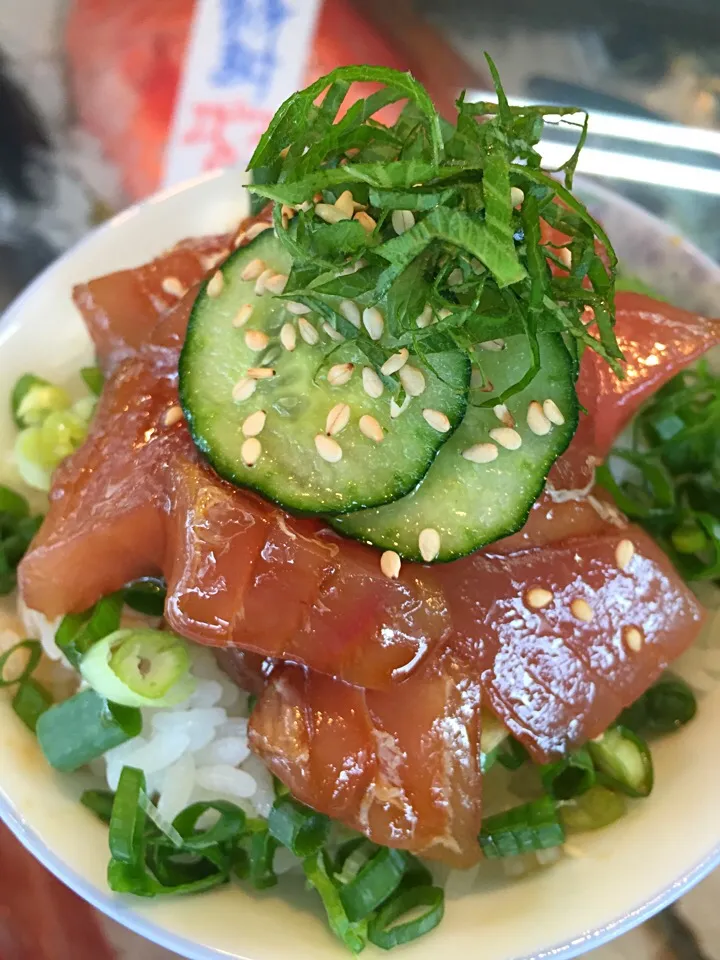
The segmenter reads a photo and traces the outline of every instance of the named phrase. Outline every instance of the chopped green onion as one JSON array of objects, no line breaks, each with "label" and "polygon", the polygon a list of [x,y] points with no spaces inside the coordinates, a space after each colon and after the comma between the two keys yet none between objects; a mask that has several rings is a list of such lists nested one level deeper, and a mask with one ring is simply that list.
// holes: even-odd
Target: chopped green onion
[{"label": "chopped green onion", "polygon": [[333,876],[338,884],[346,884],[356,877],[361,868],[366,864],[378,847],[365,837],[360,835],[343,842],[336,852],[333,863]]},{"label": "chopped green onion", "polygon": [[326,853],[319,848],[314,854],[303,860],[303,870],[308,881],[321,897],[331,929],[340,940],[354,953],[359,953],[365,947],[366,924],[353,922],[348,917],[343,906],[339,890],[331,876],[331,870]]},{"label": "chopped green onion", "polygon": [[573,832],[582,832],[599,829],[608,826],[625,815],[627,804],[623,795],[600,785],[595,785],[582,795],[561,806],[560,811],[560,817],[566,829]]},{"label": "chopped green onion", "polygon": [[96,605],[83,613],[66,615],[61,622],[55,637],[56,643],[71,664],[78,670],[81,661],[91,647],[110,634],[116,632],[120,625],[123,603],[122,593],[114,593],[99,600]]},{"label": "chopped green onion", "polygon": [[547,792],[557,800],[567,800],[582,795],[594,785],[596,778],[595,768],[591,756],[586,748],[581,748],[563,759],[540,767],[540,774],[541,780]]},{"label": "chopped green onion", "polygon": [[81,368],[80,374],[88,389],[96,396],[100,396],[102,392],[104,384],[104,376],[99,366]]},{"label": "chopped green onion", "polygon": [[37,738],[42,751],[51,766],[63,772],[73,772],[118,745],[136,736],[141,732],[142,720],[139,710],[109,703],[93,690],[88,689],[77,694],[65,701],[54,705],[41,715],[37,724]]},{"label": "chopped green onion", "polygon": [[16,570],[42,520],[39,516],[31,517],[28,502],[24,497],[7,487],[0,485],[0,596],[4,596],[12,592],[16,585]]},{"label": "chopped green onion", "polygon": [[161,617],[164,613],[166,594],[166,585],[164,580],[151,577],[146,577],[133,581],[125,586],[123,590],[124,600],[127,605],[133,609],[148,616]]},{"label": "chopped green onion", "polygon": [[563,845],[565,838],[564,829],[558,817],[555,803],[549,796],[538,800],[524,804],[485,819],[479,837],[479,842],[486,858],[491,859],[508,857]]},{"label": "chopped green onion", "polygon": [[103,822],[107,824],[111,822],[114,795],[111,791],[90,789],[85,791],[80,798],[80,802]]},{"label": "chopped green onion", "polygon": [[33,488],[45,491],[50,489],[52,473],[62,460],[79,448],[87,434],[87,421],[68,408],[48,413],[40,424],[33,425],[21,430],[15,441],[14,456],[18,470],[24,481]]},{"label": "chopped green onion", "polygon": [[348,918],[352,921],[358,921],[364,919],[389,898],[398,888],[408,865],[407,857],[403,851],[381,847],[358,872],[356,876],[340,889],[340,897]]},{"label": "chopped green onion", "polygon": [[36,732],[37,724],[40,716],[52,706],[53,702],[51,694],[41,685],[31,678],[22,682],[19,686],[12,701],[12,708],[16,714],[32,732]]},{"label": "chopped green onion", "polygon": [[[40,662],[42,651],[39,641],[26,639],[17,643],[0,655],[0,688],[20,684],[29,679]],[[20,651],[28,651],[21,671],[6,678],[5,673],[8,663],[13,660]]]},{"label": "chopped green onion", "polygon": [[598,771],[598,782],[633,797],[646,797],[651,793],[654,780],[652,757],[646,742],[628,728],[621,726],[611,727],[601,738],[588,743],[588,749]]},{"label": "chopped green onion", "polygon": [[29,506],[27,501],[23,496],[7,487],[0,484],[0,515],[3,525],[10,520],[21,520],[29,515]]},{"label": "chopped green onion", "polygon": [[523,745],[512,737],[508,737],[499,747],[496,759],[506,770],[513,771],[519,769],[529,758],[527,751]]},{"label": "chopped green onion", "polygon": [[70,398],[66,391],[53,386],[49,381],[29,373],[20,377],[14,386],[11,395],[11,410],[15,424],[20,429],[41,424],[50,411],[65,409],[70,406]]},{"label": "chopped green onion", "polygon": [[323,846],[327,839],[330,826],[330,818],[307,807],[289,795],[275,801],[268,818],[268,828],[271,835],[280,843],[285,846],[301,859],[311,856]]},{"label": "chopped green onion", "polygon": [[[370,921],[368,927],[368,938],[375,945],[387,950],[412,941],[434,929],[442,920],[444,913],[444,894],[442,888],[431,886],[419,886],[402,891],[381,909]],[[402,923],[395,923],[403,916],[416,910],[421,907],[427,908],[422,914]]]},{"label": "chopped green onion", "polygon": [[116,861],[135,866],[142,864],[146,814],[140,799],[146,791],[145,775],[141,770],[131,767],[123,767],[119,780],[113,803],[109,833],[109,843],[111,855]]},{"label": "chopped green onion", "polygon": [[618,720],[619,724],[628,728],[637,734],[660,735],[675,731],[692,720],[697,712],[697,701],[692,689],[682,680],[676,677],[667,676],[656,683],[643,694],[635,704],[623,711]]},{"label": "chopped green onion", "polygon": [[[173,822],[173,826],[182,838],[184,849],[198,852],[237,839],[245,829],[246,815],[240,807],[228,801],[219,800],[215,801],[196,802],[179,813]],[[206,829],[197,830],[197,822],[209,809],[217,812],[219,816],[215,823]]]},{"label": "chopped green onion", "polygon": [[249,836],[247,847],[249,862],[248,880],[257,889],[266,889],[277,884],[277,876],[274,871],[274,856],[279,845],[276,839],[270,834],[266,823],[259,822],[260,828],[253,829]]}]

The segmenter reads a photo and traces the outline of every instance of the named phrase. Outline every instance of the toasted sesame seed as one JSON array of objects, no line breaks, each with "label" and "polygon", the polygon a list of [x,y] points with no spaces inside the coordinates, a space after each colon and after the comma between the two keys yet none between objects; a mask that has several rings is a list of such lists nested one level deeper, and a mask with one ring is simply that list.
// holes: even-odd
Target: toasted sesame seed
[{"label": "toasted sesame seed", "polygon": [[344,214],[346,219],[351,219],[355,209],[353,196],[351,190],[345,190],[338,198],[335,203],[335,207]]},{"label": "toasted sesame seed", "polygon": [[401,235],[415,225],[415,218],[413,213],[409,210],[394,210],[391,217],[392,226],[397,235]]},{"label": "toasted sesame seed", "polygon": [[577,619],[584,622],[590,622],[593,618],[593,610],[589,603],[584,598],[576,598],[571,602],[570,609],[573,616]]},{"label": "toasted sesame seed", "polygon": [[456,268],[452,270],[447,279],[448,286],[455,286],[461,284],[463,281],[464,277],[462,269]]},{"label": "toasted sesame seed", "polygon": [[634,626],[624,627],[623,634],[623,638],[626,646],[633,652],[638,652],[642,649],[644,638],[642,631]]},{"label": "toasted sesame seed", "polygon": [[340,386],[346,384],[351,379],[353,372],[355,366],[351,363],[343,363],[334,365],[328,370],[327,379],[331,386]]},{"label": "toasted sesame seed", "polygon": [[334,224],[346,220],[352,219],[352,214],[344,211],[337,206],[332,204],[322,203],[318,203],[315,207],[315,214],[328,223]]},{"label": "toasted sesame seed", "polygon": [[304,317],[300,317],[298,321],[298,326],[301,337],[306,344],[313,346],[319,342],[319,334],[315,327],[306,319]]},{"label": "toasted sesame seed", "polygon": [[292,206],[284,203],[281,207],[281,216],[283,221],[283,225],[287,228],[287,222],[294,218],[296,214],[296,209]]},{"label": "toasted sesame seed", "polygon": [[498,458],[498,450],[494,443],[478,443],[468,448],[462,452],[462,457],[471,462],[479,464],[489,463]]},{"label": "toasted sesame seed", "polygon": [[521,188],[515,187],[511,187],[510,193],[512,206],[515,207],[519,206],[523,203],[525,196],[524,192]]},{"label": "toasted sesame seed", "polygon": [[505,349],[505,341],[502,339],[493,339],[479,343],[481,349],[491,352],[499,352]]},{"label": "toasted sesame seed", "polygon": [[330,463],[338,463],[342,458],[342,450],[339,444],[332,438],[323,434],[318,434],[315,438],[315,445],[317,452],[321,458]]},{"label": "toasted sesame seed", "polygon": [[533,587],[526,592],[525,599],[528,606],[534,609],[541,609],[547,606],[553,601],[554,597],[553,593],[548,589],[540,587]]},{"label": "toasted sesame seed", "polygon": [[394,397],[391,398],[390,411],[391,418],[394,419],[398,418],[408,407],[412,399],[407,393],[401,405],[397,403]]},{"label": "toasted sesame seed", "polygon": [[290,323],[285,323],[281,329],[280,334],[280,341],[284,349],[291,352],[295,350],[297,338],[295,327]]},{"label": "toasted sesame seed", "polygon": [[517,450],[522,444],[522,439],[519,433],[515,429],[504,427],[496,428],[489,431],[490,437],[504,448],[510,450]]},{"label": "toasted sesame seed", "polygon": [[399,372],[399,376],[402,384],[406,392],[410,397],[414,397],[422,395],[426,388],[426,382],[423,373],[416,367],[406,364]]},{"label": "toasted sesame seed", "polygon": [[240,230],[236,236],[233,242],[233,246],[235,249],[239,248],[242,243],[247,239],[247,235],[245,231]]},{"label": "toasted sesame seed", "polygon": [[301,303],[294,301],[285,301],[284,306],[291,314],[299,316],[304,315],[311,312],[311,308]]},{"label": "toasted sesame seed", "polygon": [[288,281],[288,277],[286,274],[278,273],[270,277],[271,278],[265,282],[265,290],[278,295],[283,293]]},{"label": "toasted sesame seed", "polygon": [[445,433],[449,431],[451,426],[450,422],[447,416],[440,411],[426,407],[422,412],[423,417],[430,427],[440,433]]},{"label": "toasted sesame seed", "polygon": [[450,308],[441,308],[437,313],[437,315],[440,320],[445,319],[451,316],[453,312]]},{"label": "toasted sesame seed", "polygon": [[366,394],[372,398],[377,399],[382,395],[384,388],[382,381],[376,372],[371,367],[364,367],[362,371],[362,376],[363,388]]},{"label": "toasted sesame seed", "polygon": [[255,352],[259,352],[265,349],[269,343],[269,336],[260,330],[250,329],[245,334],[244,338],[246,346],[251,350]]},{"label": "toasted sesame seed", "polygon": [[359,329],[361,325],[361,313],[359,307],[354,301],[346,299],[341,301],[339,305],[339,310],[343,317],[354,326]]},{"label": "toasted sesame seed", "polygon": [[496,404],[493,408],[493,412],[499,421],[508,427],[515,427],[515,420],[505,404]]},{"label": "toasted sesame seed", "polygon": [[551,399],[546,399],[543,403],[543,411],[546,418],[552,423],[559,426],[565,424],[565,418],[555,402]]},{"label": "toasted sesame seed", "polygon": [[406,363],[409,357],[409,352],[406,348],[402,348],[400,351],[394,354],[382,365],[381,370],[383,374],[388,376],[399,371]]},{"label": "toasted sesame seed", "polygon": [[250,437],[244,441],[241,447],[241,456],[246,466],[251,467],[255,465],[262,453],[262,447],[260,441],[255,437]]},{"label": "toasted sesame seed", "polygon": [[372,233],[376,227],[376,221],[364,211],[359,211],[354,214],[354,219],[360,223],[367,234]]},{"label": "toasted sesame seed", "polygon": [[249,262],[244,268],[240,275],[242,280],[245,281],[256,280],[266,269],[266,265],[264,261],[256,258]]},{"label": "toasted sesame seed", "polygon": [[318,191],[313,196],[313,200],[314,204],[321,203],[323,199],[323,197],[322,193]]},{"label": "toasted sesame seed", "polygon": [[434,321],[434,317],[432,307],[430,304],[426,304],[421,314],[416,319],[416,324],[418,328],[422,329],[431,325]]},{"label": "toasted sesame seed", "polygon": [[249,368],[247,372],[247,376],[255,380],[271,379],[275,376],[275,372],[274,368],[268,367],[260,367],[256,368]]},{"label": "toasted sesame seed", "polygon": [[476,275],[480,275],[485,272],[486,268],[477,258],[472,258],[470,261],[471,268]]},{"label": "toasted sesame seed", "polygon": [[274,271],[267,267],[259,276],[256,280],[254,290],[255,294],[259,296],[265,292],[267,283],[275,276]]},{"label": "toasted sesame seed", "polygon": [[552,428],[552,424],[545,415],[541,406],[537,401],[532,401],[528,407],[526,419],[528,426],[533,433],[538,436],[543,436],[549,433]]},{"label": "toasted sesame seed", "polygon": [[185,296],[187,289],[177,277],[171,276],[167,276],[162,281],[161,285],[164,292],[179,299]]},{"label": "toasted sesame seed", "polygon": [[164,419],[165,425],[169,427],[174,425],[184,418],[182,408],[178,405],[173,405],[166,411]]},{"label": "toasted sesame seed", "polygon": [[617,545],[615,553],[616,562],[618,567],[621,571],[625,571],[629,565],[635,553],[635,547],[632,541],[623,538]]},{"label": "toasted sesame seed", "polygon": [[[313,207],[313,203],[310,201],[305,201],[297,205],[297,209],[307,213]],[[318,199],[322,199],[322,195],[320,195]]]},{"label": "toasted sesame seed", "polygon": [[254,307],[250,304],[244,304],[239,310],[232,322],[233,326],[237,328],[244,326],[250,318],[253,312]]},{"label": "toasted sesame seed", "polygon": [[363,324],[370,338],[375,341],[380,340],[383,334],[384,326],[384,319],[382,313],[375,307],[370,307],[363,310],[362,317]]},{"label": "toasted sesame seed", "polygon": [[249,399],[256,390],[257,384],[255,380],[248,377],[244,377],[235,384],[232,391],[232,397],[234,401],[241,402]]},{"label": "toasted sesame seed", "polygon": [[358,272],[362,269],[367,266],[367,262],[362,257],[352,264],[350,264],[341,270],[338,275],[341,276],[351,275]]},{"label": "toasted sesame seed", "polygon": [[222,250],[216,253],[199,257],[203,267],[206,273],[211,271],[226,259],[229,253],[229,250]]},{"label": "toasted sesame seed", "polygon": [[245,437],[254,437],[259,435],[262,431],[265,425],[266,419],[266,412],[263,410],[257,410],[246,418],[242,425],[242,432]]},{"label": "toasted sesame seed", "polygon": [[561,247],[557,252],[558,258],[565,267],[568,271],[572,265],[572,255],[570,250],[566,247]]},{"label": "toasted sesame seed", "polygon": [[382,442],[384,439],[384,432],[378,421],[373,417],[369,415],[363,415],[359,421],[359,429],[364,436],[376,442]]},{"label": "toasted sesame seed", "polygon": [[210,279],[207,284],[206,291],[208,296],[212,298],[218,297],[222,291],[224,286],[224,278],[221,271],[217,270]]},{"label": "toasted sesame seed", "polygon": [[421,531],[418,540],[418,545],[422,558],[427,562],[431,562],[439,555],[441,542],[439,532],[433,528],[426,528]]},{"label": "toasted sesame seed", "polygon": [[328,321],[324,321],[322,325],[323,331],[333,340],[337,342],[341,342],[345,340],[345,338],[342,333],[335,329]]},{"label": "toasted sesame seed", "polygon": [[337,403],[329,412],[326,419],[326,432],[329,436],[333,436],[339,433],[346,427],[349,422],[350,416],[350,406],[346,403]]},{"label": "toasted sesame seed", "polygon": [[252,240],[267,230],[272,229],[272,225],[265,222],[257,222],[248,227],[245,232],[248,240]]},{"label": "toasted sesame seed", "polygon": [[389,550],[382,553],[380,560],[380,565],[382,573],[387,577],[391,579],[397,579],[401,570],[401,558],[395,551]]}]

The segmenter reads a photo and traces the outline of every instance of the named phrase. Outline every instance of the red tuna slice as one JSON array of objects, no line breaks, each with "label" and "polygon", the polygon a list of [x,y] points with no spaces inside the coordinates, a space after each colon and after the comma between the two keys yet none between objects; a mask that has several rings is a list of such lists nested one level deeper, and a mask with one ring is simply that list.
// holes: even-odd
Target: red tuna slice
[{"label": "red tuna slice", "polygon": [[275,670],[251,717],[250,740],[253,749],[297,798],[383,845],[404,849],[466,867],[480,859],[477,841],[481,813],[480,744],[480,689],[465,651],[445,649],[391,692],[370,692],[295,666],[281,665]]},{"label": "red tuna slice", "polygon": [[628,525],[624,530],[608,528],[605,534],[565,541],[508,555],[477,555],[454,563],[443,581],[462,643],[471,643],[476,652],[486,704],[541,763],[602,733],[624,707],[629,705],[655,681],[665,667],[691,644],[701,628],[702,611],[663,553],[641,529]]}]

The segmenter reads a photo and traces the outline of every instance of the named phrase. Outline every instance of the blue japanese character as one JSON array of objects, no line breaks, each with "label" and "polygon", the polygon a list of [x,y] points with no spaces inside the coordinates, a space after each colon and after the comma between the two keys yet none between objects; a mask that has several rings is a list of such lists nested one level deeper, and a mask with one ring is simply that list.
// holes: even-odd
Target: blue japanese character
[{"label": "blue japanese character", "polygon": [[254,87],[256,97],[261,100],[268,92],[272,75],[277,63],[277,46],[281,27],[291,12],[281,0],[220,0],[221,10],[221,44],[220,61],[212,76],[214,83],[222,87],[244,84]]}]

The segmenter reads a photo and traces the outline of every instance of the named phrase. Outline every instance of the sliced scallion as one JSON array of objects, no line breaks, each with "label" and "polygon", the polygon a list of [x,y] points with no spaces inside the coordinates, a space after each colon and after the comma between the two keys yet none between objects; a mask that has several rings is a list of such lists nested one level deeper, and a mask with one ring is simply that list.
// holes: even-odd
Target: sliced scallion
[{"label": "sliced scallion", "polygon": [[[434,929],[442,920],[444,913],[444,894],[442,888],[431,886],[418,886],[402,891],[390,900],[370,921],[368,927],[368,938],[375,945],[387,950],[412,941]],[[426,908],[422,914],[404,922],[396,922],[405,915],[422,907]]]},{"label": "sliced scallion", "polygon": [[303,860],[303,869],[308,882],[318,893],[323,903],[330,927],[337,937],[354,953],[359,953],[365,947],[367,926],[365,922],[356,923],[349,919],[343,906],[339,889],[332,879],[330,866],[326,853],[319,848],[314,854]]},{"label": "sliced scallion", "polygon": [[159,617],[163,615],[166,596],[166,585],[164,580],[152,577],[146,577],[135,580],[126,585],[123,591],[125,603],[133,609],[148,616],[155,616]]},{"label": "sliced scallion", "polygon": [[340,889],[340,898],[350,921],[358,921],[364,919],[389,898],[399,887],[408,865],[407,857],[403,851],[381,847],[359,871],[353,879]]},{"label": "sliced scallion", "polygon": [[564,829],[559,819],[555,803],[550,796],[546,796],[538,800],[518,806],[504,812],[485,819],[479,837],[479,842],[485,856],[489,859],[508,857],[563,845],[565,838]]},{"label": "sliced scallion", "polygon": [[[40,643],[36,640],[25,639],[17,643],[0,655],[0,688],[21,684],[30,678],[40,661],[42,650]],[[8,665],[14,661],[20,651],[27,651],[27,655],[19,672],[15,671],[6,676]]]},{"label": "sliced scallion", "polygon": [[104,376],[101,369],[97,366],[80,368],[80,374],[87,387],[95,396],[99,396],[102,392],[104,384]]},{"label": "sliced scallion", "polygon": [[16,714],[32,732],[36,732],[38,720],[53,704],[52,696],[44,687],[32,678],[28,678],[19,685],[12,701],[12,708]]},{"label": "sliced scallion", "polygon": [[[188,807],[179,813],[173,822],[173,826],[182,838],[184,849],[196,852],[205,850],[236,839],[245,831],[246,815],[240,807],[228,801],[219,800],[215,801],[198,802]],[[220,815],[215,823],[206,829],[197,829],[197,821],[210,809]]]},{"label": "sliced scallion", "polygon": [[697,712],[697,703],[695,695],[687,683],[681,679],[673,676],[666,676],[651,687],[630,707],[623,711],[618,720],[621,726],[626,727],[639,734],[644,733],[648,735],[662,735],[673,732],[691,721]]},{"label": "sliced scallion", "polygon": [[145,775],[141,770],[130,767],[124,767],[120,776],[112,808],[109,835],[109,843],[111,855],[116,861],[136,866],[142,863],[146,815],[140,798],[146,791]]},{"label": "sliced scallion", "polygon": [[79,801],[103,822],[109,824],[111,820],[114,799],[114,795],[111,791],[91,789],[84,791]]},{"label": "sliced scallion", "polygon": [[586,748],[581,748],[561,760],[540,766],[540,773],[541,780],[547,792],[557,800],[567,800],[581,795],[590,789],[596,781],[596,773],[592,758]]},{"label": "sliced scallion", "polygon": [[271,835],[280,843],[285,846],[301,859],[311,856],[325,844],[330,828],[330,821],[328,817],[307,807],[289,795],[277,799],[268,817],[268,828]]},{"label": "sliced scallion", "polygon": [[600,738],[589,743],[588,748],[598,772],[598,782],[633,797],[646,797],[651,793],[654,780],[652,757],[647,743],[628,728],[621,726],[611,728]]},{"label": "sliced scallion", "polygon": [[622,794],[599,785],[595,785],[582,795],[561,806],[560,811],[560,817],[566,829],[573,832],[582,832],[599,829],[607,826],[624,816],[627,808],[626,800]]},{"label": "sliced scallion", "polygon": [[56,633],[55,642],[74,668],[79,669],[81,660],[85,656],[92,646],[108,635],[118,630],[122,613],[123,597],[121,593],[114,593],[99,600],[96,605],[83,613],[65,615]]}]

